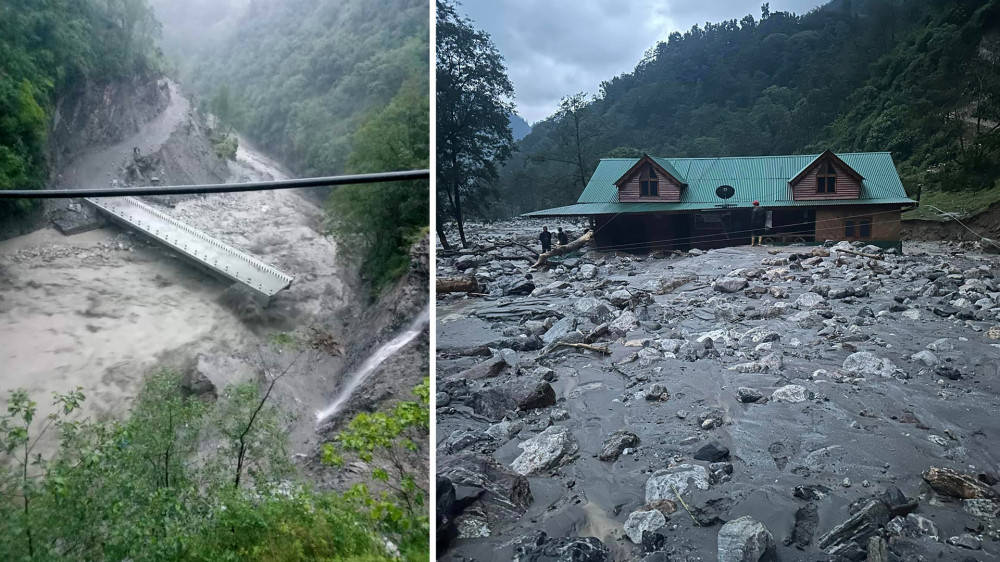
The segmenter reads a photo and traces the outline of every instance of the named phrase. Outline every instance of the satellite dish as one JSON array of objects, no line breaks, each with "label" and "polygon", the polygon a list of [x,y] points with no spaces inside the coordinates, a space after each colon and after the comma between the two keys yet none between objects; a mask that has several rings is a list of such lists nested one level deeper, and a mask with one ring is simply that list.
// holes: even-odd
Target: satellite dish
[{"label": "satellite dish", "polygon": [[725,200],[730,198],[734,196],[735,190],[732,186],[726,185],[720,185],[716,190],[716,195],[720,198]]}]

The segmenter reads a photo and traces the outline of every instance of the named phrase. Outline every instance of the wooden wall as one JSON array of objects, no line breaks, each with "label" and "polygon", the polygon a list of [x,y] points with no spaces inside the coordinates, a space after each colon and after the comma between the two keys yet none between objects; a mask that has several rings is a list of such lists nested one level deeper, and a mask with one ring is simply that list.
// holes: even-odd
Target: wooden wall
[{"label": "wooden wall", "polygon": [[658,173],[658,191],[659,195],[656,197],[641,197],[640,178],[640,171],[642,171],[642,166],[641,168],[618,189],[619,202],[679,202],[681,193],[681,185],[670,178]]},{"label": "wooden wall", "polygon": [[[819,207],[816,211],[816,242],[822,242],[828,240],[899,241],[902,235],[901,218],[901,210],[874,206],[852,205],[840,207]],[[860,238],[857,222],[865,218],[870,218],[872,225],[870,238]],[[849,218],[856,221],[855,236],[851,238],[845,237],[845,221]]]},{"label": "wooden wall", "polygon": [[834,160],[834,167],[837,173],[836,192],[832,194],[822,193],[817,193],[817,178],[820,167],[825,165],[828,160],[825,159],[816,164],[797,182],[792,185],[793,195],[793,200],[825,200],[848,199],[859,199],[862,186],[861,183],[848,173],[847,169]]}]

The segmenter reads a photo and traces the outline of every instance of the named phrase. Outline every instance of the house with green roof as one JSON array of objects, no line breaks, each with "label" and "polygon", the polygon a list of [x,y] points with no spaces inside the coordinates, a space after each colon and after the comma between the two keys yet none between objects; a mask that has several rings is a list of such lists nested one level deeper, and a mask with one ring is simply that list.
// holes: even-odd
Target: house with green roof
[{"label": "house with green roof", "polygon": [[829,150],[817,155],[699,158],[664,158],[645,155],[640,158],[610,158],[602,159],[576,204],[525,214],[530,217],[589,216],[597,247],[623,250],[713,248],[750,243],[750,210],[755,200],[768,212],[765,240],[772,243],[821,242],[828,240],[860,240],[880,245],[898,245],[901,237],[901,212],[916,205],[906,194],[889,152],[835,154]]}]

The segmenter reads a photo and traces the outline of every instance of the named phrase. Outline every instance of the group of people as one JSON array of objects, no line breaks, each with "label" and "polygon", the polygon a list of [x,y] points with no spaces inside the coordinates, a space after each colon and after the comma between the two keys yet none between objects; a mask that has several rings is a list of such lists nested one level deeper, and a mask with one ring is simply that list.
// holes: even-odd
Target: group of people
[{"label": "group of people", "polygon": [[[542,248],[543,253],[551,251],[552,246],[552,233],[548,230],[547,226],[543,226],[543,228],[539,238]],[[560,226],[556,235],[556,237],[559,245],[565,245],[569,243],[568,236]]]}]

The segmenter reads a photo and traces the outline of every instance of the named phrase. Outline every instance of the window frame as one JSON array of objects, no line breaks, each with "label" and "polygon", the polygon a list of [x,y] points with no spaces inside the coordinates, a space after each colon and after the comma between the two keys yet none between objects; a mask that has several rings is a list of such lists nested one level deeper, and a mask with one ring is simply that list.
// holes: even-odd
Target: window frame
[{"label": "window frame", "polygon": [[658,197],[659,193],[658,187],[659,179],[652,164],[647,164],[639,174],[640,186],[640,197]]},{"label": "window frame", "polygon": [[856,220],[850,219],[845,219],[844,226],[845,238],[855,238],[855,232],[857,228]]},{"label": "window frame", "polygon": [[[872,221],[870,217],[862,217],[857,220],[858,224],[858,238],[867,239],[871,239],[872,235]],[[867,235],[865,232],[867,229]]]},{"label": "window frame", "polygon": [[817,194],[836,194],[837,172],[833,165],[829,160],[820,165],[817,175]]}]

